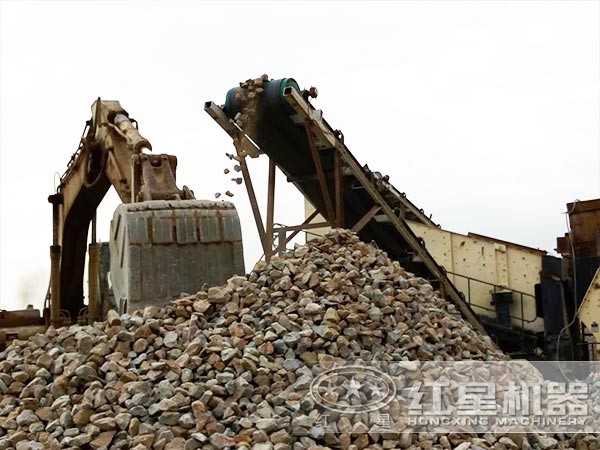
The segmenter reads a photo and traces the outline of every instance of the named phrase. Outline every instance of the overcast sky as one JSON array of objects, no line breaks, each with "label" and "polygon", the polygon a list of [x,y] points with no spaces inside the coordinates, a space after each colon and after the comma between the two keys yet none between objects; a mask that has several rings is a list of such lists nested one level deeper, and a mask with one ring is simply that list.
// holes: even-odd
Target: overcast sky
[{"label": "overcast sky", "polygon": [[[200,199],[214,199],[214,193],[231,190],[242,221],[246,263],[249,268],[262,253],[244,188],[233,184],[222,171],[231,164],[224,154],[233,150],[229,137],[203,112],[203,103],[210,99],[222,104],[227,90],[242,80],[266,73],[273,78],[294,77],[303,87],[318,86],[320,96],[314,103],[333,127],[343,130],[346,143],[360,162],[390,175],[391,182],[446,229],[463,233],[470,231],[551,251],[566,228],[563,214],[566,202],[600,197],[600,9],[598,1],[493,2],[483,1],[450,2],[171,2],[45,2],[2,1],[0,7],[0,308],[13,309],[32,303],[40,307],[48,284],[51,235],[51,208],[46,198],[54,189],[55,173],[62,173],[77,145],[94,98],[117,99],[139,123],[142,134],[152,142],[155,152],[178,155],[178,182],[190,186]],[[290,225],[303,221],[302,197],[282,181],[276,207],[276,220]],[[111,191],[99,210],[98,231],[100,239],[108,239],[109,222],[119,198]],[[264,160],[253,163],[260,199],[266,199]]]}]

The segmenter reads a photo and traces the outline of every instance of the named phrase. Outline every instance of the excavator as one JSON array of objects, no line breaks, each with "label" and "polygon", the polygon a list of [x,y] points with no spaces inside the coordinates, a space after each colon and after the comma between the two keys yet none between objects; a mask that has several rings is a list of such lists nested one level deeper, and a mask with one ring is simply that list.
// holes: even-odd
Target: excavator
[{"label": "excavator", "polygon": [[[309,100],[317,96],[317,89],[302,90],[293,78],[272,80],[265,76],[242,83],[228,92],[223,106],[207,101],[204,109],[232,139],[237,154],[232,156],[240,166],[266,259],[281,251],[301,231],[316,233],[330,226],[352,228],[365,242],[374,242],[411,272],[430,281],[479,332],[489,335],[505,353],[518,358],[554,360],[600,360],[600,199],[577,202],[567,205],[570,232],[556,242],[560,259],[540,250],[476,234],[464,235],[444,230],[389,182],[389,178],[359,163],[348,148],[341,131],[333,128]],[[177,188],[175,175],[177,163],[175,155],[150,155],[151,144],[140,135],[137,124],[117,102],[97,100],[92,106],[93,118],[88,121],[77,152],[73,155],[55,193],[49,197],[53,212],[53,243],[51,247],[51,281],[44,310],[0,311],[0,344],[16,337],[24,338],[47,327],[102,319],[109,308],[123,312],[165,303],[184,292],[195,292],[205,283],[219,285],[232,275],[244,273],[240,223],[232,203],[199,201],[188,187]],[[274,224],[275,168],[300,190],[306,201],[306,220],[299,227]],[[263,224],[246,159],[266,155],[269,159],[267,221]],[[111,185],[123,202],[113,214],[109,243],[96,243],[95,211]],[[88,303],[84,303],[83,280],[86,256],[88,252]],[[91,227],[91,244],[86,245]]]},{"label": "excavator", "polygon": [[[103,318],[110,308],[122,313],[153,305],[161,305],[185,292],[196,293],[204,283],[221,284],[234,274],[244,274],[244,269],[240,222],[233,203],[197,200],[192,190],[185,186],[180,189],[176,183],[177,158],[173,154],[151,154],[152,144],[140,134],[137,123],[117,102],[98,99],[92,104],[92,118],[87,122],[77,150],[72,156],[56,190],[48,199],[52,206],[53,240],[50,248],[51,270],[50,281],[43,312],[30,308],[19,311],[0,311],[0,345],[15,338],[26,338],[50,325],[57,327],[74,323],[90,323]],[[112,185],[123,203],[117,207],[111,222],[109,243],[96,242],[96,210]],[[88,255],[88,303],[84,303],[84,279],[87,252]],[[91,242],[87,244],[91,227]]]}]

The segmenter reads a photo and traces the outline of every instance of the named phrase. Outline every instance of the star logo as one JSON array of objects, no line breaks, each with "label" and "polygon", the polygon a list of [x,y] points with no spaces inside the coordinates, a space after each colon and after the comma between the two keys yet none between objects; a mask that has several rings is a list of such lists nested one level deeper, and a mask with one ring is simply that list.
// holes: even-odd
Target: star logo
[{"label": "star logo", "polygon": [[360,389],[364,386],[353,377],[348,381],[344,382],[342,386],[345,388],[346,392],[344,399],[349,399],[352,397],[360,398]]},{"label": "star logo", "polygon": [[332,368],[318,375],[311,383],[310,392],[317,404],[327,410],[345,413],[355,413],[370,412],[378,410],[390,403],[395,398],[396,392],[394,382],[387,374],[375,368],[359,365],[349,365]]},{"label": "star logo", "polygon": [[337,402],[338,395],[336,386],[332,384],[328,384],[327,386],[322,386],[319,392],[321,395],[323,399],[333,402]]},{"label": "star logo", "polygon": [[368,383],[367,386],[367,390],[368,388],[371,393],[371,397],[372,395],[373,399],[379,400],[385,397],[387,390],[386,388],[377,384],[372,383]]}]

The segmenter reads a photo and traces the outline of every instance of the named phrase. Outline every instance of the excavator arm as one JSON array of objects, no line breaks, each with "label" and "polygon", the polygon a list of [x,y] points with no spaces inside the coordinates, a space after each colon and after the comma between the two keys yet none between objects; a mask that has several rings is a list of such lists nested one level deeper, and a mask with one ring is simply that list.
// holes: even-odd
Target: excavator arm
[{"label": "excavator arm", "polygon": [[[88,121],[77,151],[72,157],[55,193],[49,196],[49,201],[53,206],[53,243],[51,249],[50,315],[53,326],[60,326],[66,319],[73,321],[78,317],[84,307],[83,292],[83,283],[88,232],[97,208],[110,187],[114,187],[123,203],[129,203],[153,200],[179,200],[194,199],[193,192],[186,187],[179,189],[176,185],[176,172],[177,160],[175,156],[163,154],[154,155],[144,152],[152,149],[150,142],[141,135],[137,128],[137,124],[120,105],[118,101],[105,101],[98,99],[92,106],[92,118]],[[95,242],[95,228],[91,239]]]}]

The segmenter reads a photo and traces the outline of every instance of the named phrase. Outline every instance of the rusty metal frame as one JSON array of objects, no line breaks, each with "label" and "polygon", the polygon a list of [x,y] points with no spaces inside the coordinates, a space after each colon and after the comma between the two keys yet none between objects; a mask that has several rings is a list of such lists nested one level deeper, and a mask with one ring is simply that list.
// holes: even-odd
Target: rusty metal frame
[{"label": "rusty metal frame", "polygon": [[338,152],[336,151],[334,155],[334,173],[335,195],[336,215],[335,213],[337,227],[343,228],[345,223],[344,219],[343,182],[343,163],[340,157]]},{"label": "rusty metal frame", "polygon": [[265,252],[265,257],[268,261],[273,253],[274,229],[274,208],[275,192],[276,166],[273,160],[269,158],[268,187],[267,210],[266,236],[268,252]]},{"label": "rusty metal frame", "polygon": [[[279,245],[284,247],[298,234],[305,229],[317,228],[325,226],[329,226],[331,224],[328,222],[324,222],[316,224],[309,224],[319,214],[317,209],[311,215],[309,215],[301,225],[296,227],[286,227],[291,229],[294,228],[296,229],[285,239],[284,243]],[[283,228],[280,228],[278,232],[282,232],[284,233],[287,231]],[[317,227],[312,225],[320,225]]]},{"label": "rusty metal frame", "polygon": [[[253,144],[238,126],[226,116],[220,107],[213,102],[210,101],[205,103],[204,109],[228,134],[232,138],[246,188],[258,233],[266,260],[268,261],[273,253],[273,234],[266,231],[272,228],[272,214],[274,202],[274,176],[269,178],[269,193],[267,217],[267,230],[265,228],[259,206],[257,200],[248,166],[245,159],[245,155],[242,149],[245,140],[249,141]],[[269,175],[271,175],[271,164],[269,167]]]},{"label": "rusty metal frame", "polygon": [[325,203],[327,219],[332,222],[337,222],[337,217],[336,217],[325,178],[319,153],[314,140],[311,123],[306,119],[305,124],[307,138],[317,176],[324,202]]},{"label": "rusty metal frame", "polygon": [[[269,261],[274,254],[282,252],[286,247],[301,231],[318,228],[328,227],[342,223],[340,218],[343,210],[343,204],[338,204],[337,199],[343,198],[342,187],[342,161],[339,159],[339,172],[336,176],[336,204],[334,209],[325,180],[318,149],[307,126],[308,139],[310,143],[318,179],[326,202],[330,211],[331,220],[317,223],[311,223],[319,214],[318,209],[307,217],[301,225],[274,227],[274,210],[276,170],[276,163],[269,157],[269,163],[266,223],[264,224],[252,182],[251,176],[245,158],[244,145],[250,145],[258,149],[257,145],[240,127],[227,117],[221,108],[213,102],[206,102],[204,109],[227,133],[233,140],[244,181],[247,191],[266,261]],[[275,246],[275,235],[279,236],[277,244]],[[287,232],[291,232],[288,237]]]},{"label": "rusty metal frame", "polygon": [[270,255],[271,251],[268,245],[269,241],[267,237],[261,214],[250,174],[245,157],[241,151],[241,140],[237,138],[233,140],[238,156],[238,160],[244,180],[245,185],[251,205],[255,221],[265,256]]},{"label": "rusty metal frame", "polygon": [[[292,226],[284,226],[278,227],[274,229],[275,232],[284,231],[284,232],[295,231],[301,231],[309,229],[314,229],[326,227],[330,227],[330,222],[324,221],[323,222],[311,223],[304,223],[300,225]],[[312,217],[314,218],[316,216],[316,215]]]},{"label": "rusty metal frame", "polygon": [[365,214],[356,223],[350,230],[356,233],[360,232],[364,227],[381,209],[380,205],[375,205]]}]

